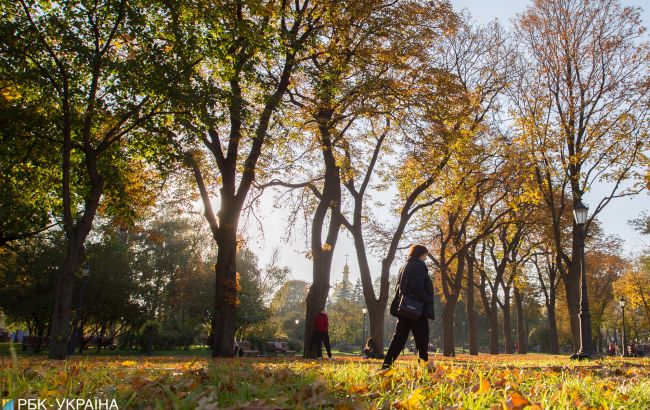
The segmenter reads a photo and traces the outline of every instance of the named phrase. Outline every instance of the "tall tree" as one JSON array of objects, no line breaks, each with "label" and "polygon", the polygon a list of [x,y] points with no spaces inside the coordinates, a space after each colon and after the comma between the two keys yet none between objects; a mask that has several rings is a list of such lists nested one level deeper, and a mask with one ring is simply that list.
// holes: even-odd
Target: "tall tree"
[{"label": "tall tree", "polygon": [[[459,156],[448,170],[444,183],[448,185],[443,201],[427,215],[424,222],[432,251],[429,255],[440,275],[439,283],[444,303],[441,314],[442,320],[442,342],[443,354],[447,356],[455,355],[454,328],[456,307],[465,285],[465,268],[470,250],[475,250],[476,244],[494,231],[495,227],[501,224],[501,219],[510,212],[508,207],[501,206],[508,193],[503,188],[502,179],[498,176],[502,161],[491,154],[487,154],[470,143],[468,150],[464,151],[465,155]],[[478,151],[470,155],[472,149]]]},{"label": "tall tree", "polygon": [[[448,51],[444,56],[445,66],[456,75],[475,107],[470,128],[470,132],[476,132],[486,127],[495,125],[492,117],[499,111],[499,101],[504,94],[515,73],[513,69],[516,56],[514,48],[503,30],[496,21],[485,26],[476,26],[469,15],[463,13],[462,22],[458,31],[452,35],[448,36]],[[467,330],[470,354],[474,355],[478,354],[477,324],[474,300],[475,287],[474,282],[475,245],[472,245],[466,255],[466,290]]]},{"label": "tall tree", "polygon": [[[520,17],[516,27],[516,37],[526,51],[522,67],[522,77],[517,86],[515,105],[522,145],[527,147],[539,190],[547,207],[552,224],[558,268],[564,283],[574,345],[577,351],[580,334],[578,316],[580,301],[579,229],[575,222],[567,220],[571,209],[595,183],[609,183],[609,191],[593,206],[586,227],[590,227],[594,219],[613,199],[638,192],[642,187],[634,183],[625,185],[624,181],[638,179],[637,166],[648,163],[645,154],[648,138],[648,97],[650,93],[650,50],[643,40],[645,29],[641,24],[639,9],[622,6],[619,0],[597,0],[588,2],[579,0],[536,0]],[[571,226],[571,245],[569,249],[563,246],[563,228]]]},{"label": "tall tree", "polygon": [[47,133],[40,127],[34,130],[38,138],[47,140],[55,147],[59,162],[57,183],[47,188],[58,193],[60,207],[55,212],[65,232],[66,254],[56,280],[50,349],[50,358],[65,359],[69,333],[70,309],[74,276],[84,258],[84,245],[105,195],[113,196],[113,200],[104,202],[106,212],[128,205],[121,178],[125,164],[134,161],[133,152],[126,149],[125,141],[148,120],[159,113],[164,99],[149,97],[146,90],[163,84],[150,70],[163,44],[156,39],[155,23],[149,27],[145,16],[156,16],[142,3],[123,0],[102,2],[82,1],[59,3],[19,1],[2,4],[3,32],[10,33],[2,51],[3,71],[12,73],[13,82],[19,86],[35,90],[47,112]]},{"label": "tall tree", "polygon": [[613,285],[614,290],[616,295],[623,296],[626,300],[630,302],[630,312],[638,308],[640,318],[645,322],[643,326],[647,329],[650,327],[650,259],[647,255],[643,255],[634,262],[633,266],[629,267]]},{"label": "tall tree", "polygon": [[[171,51],[175,58],[195,67],[179,84],[173,96],[178,111],[184,111],[176,117],[183,129],[175,130],[176,142],[188,153],[186,158],[192,169],[212,234],[218,248],[215,270],[216,280],[213,326],[213,356],[231,356],[233,352],[237,303],[236,262],[239,220],[253,182],[260,171],[260,158],[271,150],[269,135],[274,115],[278,110],[296,71],[306,55],[320,24],[322,5],[309,0],[275,3],[233,0],[229,1],[181,2],[169,4],[165,13],[169,18],[165,29],[173,44]],[[211,200],[213,191],[210,186],[218,187],[219,210],[215,213]],[[200,162],[196,149],[206,151],[210,158]]]},{"label": "tall tree", "polygon": [[[353,237],[365,303],[368,309],[370,333],[379,350],[383,349],[385,312],[389,297],[389,274],[410,219],[419,211],[439,201],[439,197],[427,198],[422,194],[434,184],[453,152],[454,137],[447,135],[419,134],[428,144],[429,154],[435,151],[435,155],[420,155],[418,151],[418,127],[413,125],[420,121],[440,122],[455,119],[464,114],[467,106],[466,96],[450,74],[433,65],[426,53],[442,41],[443,34],[455,31],[456,17],[445,2],[436,2],[425,7],[412,3],[406,3],[397,9],[399,14],[389,13],[377,22],[388,32],[380,31],[375,40],[384,44],[383,48],[371,43],[368,47],[375,52],[374,58],[384,64],[376,64],[379,72],[368,79],[367,95],[361,95],[368,124],[366,129],[342,141],[342,182],[348,192],[351,212],[341,212],[342,223]],[[386,228],[370,222],[374,219],[367,202],[371,197],[371,182],[394,167],[395,162],[399,164],[396,185],[398,196],[394,202],[399,218],[396,225]],[[368,231],[381,231],[379,243],[369,243],[372,247],[381,249],[382,263],[378,289],[374,288],[368,256]],[[411,11],[404,14],[403,7],[408,7]],[[394,26],[399,28],[399,33],[389,28]],[[359,67],[366,71],[367,63]],[[420,117],[415,112],[426,113]],[[391,156],[390,150],[399,154]]]},{"label": "tall tree", "polygon": [[589,249],[585,254],[586,264],[589,268],[587,272],[590,284],[589,293],[592,311],[592,325],[594,330],[593,345],[598,351],[604,351],[605,347],[602,336],[607,312],[609,308],[617,306],[617,301],[614,297],[614,290],[613,285],[622,274],[630,269],[629,262],[622,257],[622,240],[615,237],[606,237],[591,242]]},{"label": "tall tree", "polygon": [[557,293],[561,278],[560,278],[558,270],[555,264],[556,258],[554,257],[553,250],[546,247],[542,247],[536,252],[532,254],[530,262],[534,268],[543,297],[547,313],[548,327],[549,331],[548,336],[550,347],[550,353],[559,354],[558,332],[556,314],[556,307]]},{"label": "tall tree", "polygon": [[[324,51],[310,59],[304,78],[290,94],[292,101],[307,118],[299,124],[300,131],[313,135],[314,144],[309,145],[321,158],[322,167],[315,169],[307,167],[307,175],[300,175],[310,182],[273,181],[270,185],[307,189],[315,195],[316,201],[311,227],[311,255],[313,262],[313,282],[308,299],[305,330],[306,354],[310,353],[311,324],[314,316],[327,297],[332,256],[341,224],[345,225],[354,237],[366,304],[369,312],[373,337],[383,344],[383,317],[388,295],[386,282],[378,300],[375,296],[366,254],[361,221],[368,188],[379,156],[388,149],[384,145],[389,128],[386,124],[402,115],[410,93],[422,94],[426,87],[421,79],[431,79],[432,70],[423,64],[428,45],[453,24],[453,15],[448,4],[433,1],[426,7],[414,1],[385,2],[358,1],[332,6],[317,46]],[[342,212],[344,199],[341,190],[341,183],[347,188],[354,203],[353,217],[349,219]],[[433,182],[429,181],[416,192],[404,211],[402,227],[398,234],[398,241],[417,195]],[[326,220],[328,224],[325,243],[321,238]],[[370,146],[370,160],[366,166],[364,155]],[[357,181],[358,168],[368,168]],[[291,168],[289,178],[295,174]],[[359,145],[354,140],[364,140]],[[429,84],[432,90],[437,84]],[[351,152],[359,152],[358,158]]]}]

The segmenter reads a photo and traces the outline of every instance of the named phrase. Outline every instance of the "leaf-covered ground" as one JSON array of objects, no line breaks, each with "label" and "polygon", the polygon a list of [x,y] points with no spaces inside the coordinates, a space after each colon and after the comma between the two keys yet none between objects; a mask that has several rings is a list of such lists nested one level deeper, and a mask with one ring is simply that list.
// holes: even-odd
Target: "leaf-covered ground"
[{"label": "leaf-covered ground", "polygon": [[0,388],[3,398],[115,398],[120,408],[150,409],[215,409],[220,408],[243,409],[330,408],[344,409],[385,408],[409,409],[422,408],[538,409],[559,408],[650,409],[650,359],[628,358],[607,358],[595,361],[575,363],[563,356],[533,355],[468,356],[460,355],[453,359],[435,356],[429,364],[421,365],[411,356],[401,357],[395,369],[380,373],[378,361],[365,361],[358,358],[337,358],[332,361],[313,361],[296,358],[251,358],[220,360],[182,357],[75,357],[65,362],[55,362],[39,357],[0,358]]}]

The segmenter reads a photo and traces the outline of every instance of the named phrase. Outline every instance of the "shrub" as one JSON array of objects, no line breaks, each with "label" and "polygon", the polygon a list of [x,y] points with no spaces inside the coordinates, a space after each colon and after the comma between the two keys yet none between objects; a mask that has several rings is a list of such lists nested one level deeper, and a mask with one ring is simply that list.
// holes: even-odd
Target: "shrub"
[{"label": "shrub", "polygon": [[154,320],[149,320],[142,325],[139,332],[140,340],[140,344],[144,352],[151,355],[153,351],[154,342],[159,334],[161,328],[160,323]]}]

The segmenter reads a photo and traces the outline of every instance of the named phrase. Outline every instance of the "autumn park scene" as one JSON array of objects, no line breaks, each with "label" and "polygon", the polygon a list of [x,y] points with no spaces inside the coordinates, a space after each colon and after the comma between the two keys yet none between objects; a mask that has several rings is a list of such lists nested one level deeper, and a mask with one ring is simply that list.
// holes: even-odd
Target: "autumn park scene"
[{"label": "autumn park scene", "polygon": [[0,406],[1,410],[90,409],[650,409],[650,2],[637,0],[0,0]]}]

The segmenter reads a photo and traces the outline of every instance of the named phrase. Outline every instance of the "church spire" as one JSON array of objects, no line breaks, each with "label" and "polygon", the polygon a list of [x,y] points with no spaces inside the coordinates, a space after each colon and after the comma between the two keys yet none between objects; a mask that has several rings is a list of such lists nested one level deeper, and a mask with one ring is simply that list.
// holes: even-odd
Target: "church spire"
[{"label": "church spire", "polygon": [[346,262],[343,269],[343,279],[342,281],[344,285],[345,283],[344,287],[348,282],[349,284],[349,276],[350,270],[348,264],[348,254],[345,255],[346,259]]},{"label": "church spire", "polygon": [[346,260],[345,264],[343,268],[343,275],[342,280],[335,285],[335,291],[333,295],[333,300],[337,301],[342,300],[351,300],[352,296],[353,285],[350,281],[350,270],[347,259],[348,255],[344,255],[346,256]]}]

